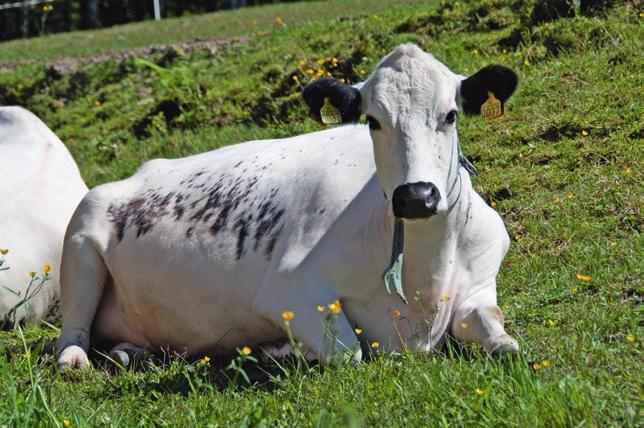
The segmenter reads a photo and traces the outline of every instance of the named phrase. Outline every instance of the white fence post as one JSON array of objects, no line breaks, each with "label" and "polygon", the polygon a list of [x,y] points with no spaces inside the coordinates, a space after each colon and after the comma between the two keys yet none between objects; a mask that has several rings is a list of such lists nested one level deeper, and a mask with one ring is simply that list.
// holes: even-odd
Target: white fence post
[{"label": "white fence post", "polygon": [[156,21],[160,21],[161,19],[160,7],[159,0],[154,0],[154,13],[155,19]]}]

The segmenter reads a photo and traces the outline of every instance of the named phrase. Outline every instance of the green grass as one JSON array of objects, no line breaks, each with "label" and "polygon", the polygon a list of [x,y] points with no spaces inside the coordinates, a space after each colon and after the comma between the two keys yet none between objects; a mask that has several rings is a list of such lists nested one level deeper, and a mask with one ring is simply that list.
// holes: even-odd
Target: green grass
[{"label": "green grass", "polygon": [[[551,363],[535,372],[523,359],[510,366],[488,360],[478,348],[465,347],[465,357],[411,354],[385,356],[360,366],[302,369],[245,363],[256,384],[228,383],[227,361],[214,361],[209,369],[175,358],[144,372],[112,370],[99,359],[97,371],[60,375],[46,345],[58,334],[53,327],[29,328],[23,341],[18,332],[0,333],[0,344],[8,349],[0,359],[0,421],[9,425],[56,425],[68,418],[73,425],[87,425],[340,426],[431,426],[456,425],[551,426],[641,426],[641,259],[642,154],[641,17],[630,1],[599,12],[536,22],[531,13],[535,0],[496,0],[389,6],[379,1],[379,11],[361,6],[375,2],[340,2],[353,17],[343,18],[319,4],[315,15],[296,17],[313,5],[272,6],[266,9],[284,18],[288,24],[216,52],[169,55],[163,52],[148,58],[163,70],[132,60],[92,65],[73,75],[56,76],[43,63],[28,65],[0,75],[0,104],[19,103],[38,113],[69,146],[90,186],[129,176],[146,158],[183,156],[250,139],[286,136],[318,129],[306,116],[298,94],[309,77],[305,70],[323,67],[337,77],[356,81],[371,70],[384,53],[403,41],[415,41],[462,75],[489,63],[502,63],[517,69],[522,82],[503,119],[487,124],[478,119],[458,119],[463,151],[475,162],[480,174],[473,182],[486,201],[494,201],[515,241],[498,277],[499,303],[506,315],[506,331],[518,338],[528,360]],[[150,42],[156,23],[124,27],[143,34],[140,46]],[[33,39],[20,49],[26,52],[43,45],[45,39]],[[225,28],[208,35],[238,35],[246,30]],[[260,8],[235,13],[252,18]],[[576,274],[591,275],[591,282],[578,281]],[[166,34],[164,40],[177,41],[182,34]],[[63,50],[53,48],[48,57],[60,56]],[[104,49],[89,43],[87,53]],[[339,67],[330,67],[330,57],[338,58]],[[274,17],[265,13],[266,24],[273,25]],[[15,49],[0,44],[0,53]],[[184,19],[163,25],[183,25]],[[225,19],[216,13],[207,19]]]},{"label": "green grass", "polygon": [[[288,27],[313,20],[355,16],[366,12],[375,13],[392,2],[384,0],[361,0],[357,2],[349,0],[330,0],[260,6],[178,18],[166,19],[156,22],[147,21],[118,26],[105,29],[55,34],[31,39],[17,39],[0,44],[0,66],[4,62],[17,62],[31,60],[41,61],[62,57],[75,57],[147,47],[152,45],[171,44],[196,39],[228,37],[242,37],[276,30],[284,25]],[[403,0],[396,3],[411,5],[425,3],[420,0]],[[282,19],[283,24],[276,21],[278,17]]]}]

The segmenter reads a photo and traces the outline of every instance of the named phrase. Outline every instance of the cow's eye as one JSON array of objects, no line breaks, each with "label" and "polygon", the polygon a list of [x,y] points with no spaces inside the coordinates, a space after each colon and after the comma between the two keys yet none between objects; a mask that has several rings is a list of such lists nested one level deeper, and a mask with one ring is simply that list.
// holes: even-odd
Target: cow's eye
[{"label": "cow's eye", "polygon": [[380,123],[373,117],[369,115],[367,115],[366,118],[366,120],[371,130],[377,130],[381,128]]},{"label": "cow's eye", "polygon": [[457,116],[457,112],[456,110],[452,110],[446,115],[445,119],[445,123],[449,124],[453,124],[456,120]]}]

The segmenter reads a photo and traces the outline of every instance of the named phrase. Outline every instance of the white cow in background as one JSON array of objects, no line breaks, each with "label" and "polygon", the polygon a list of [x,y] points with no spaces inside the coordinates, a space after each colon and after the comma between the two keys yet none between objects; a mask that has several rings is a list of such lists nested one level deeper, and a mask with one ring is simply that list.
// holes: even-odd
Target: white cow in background
[{"label": "white cow in background", "polygon": [[[57,136],[35,115],[20,107],[0,107],[0,248],[5,260],[4,266],[10,269],[0,271],[0,321],[25,297],[30,279],[29,272],[37,272],[39,279],[44,275],[43,266],[48,263],[51,267],[50,278],[36,294],[24,304],[20,305],[4,327],[11,328],[14,323],[34,323],[57,311],[60,285],[59,278],[64,234],[69,221],[76,207],[87,191],[76,164],[67,149]],[[41,281],[36,280],[30,292],[35,292]]]},{"label": "white cow in background", "polygon": [[[435,349],[449,333],[461,340],[481,343],[489,353],[518,351],[518,343],[504,331],[502,314],[497,305],[495,278],[510,242],[501,218],[473,190],[459,147],[456,129],[457,109],[477,115],[484,101],[493,93],[502,105],[517,87],[517,74],[502,66],[487,66],[469,78],[461,77],[415,45],[401,45],[381,61],[370,78],[357,88],[326,78],[314,82],[303,92],[312,116],[318,120],[325,98],[338,110],[343,122],[351,122],[366,114],[369,125],[350,125],[285,139],[248,142],[181,159],[149,161],[131,178],[97,187],[86,196],[73,216],[65,241],[62,271],[62,332],[57,344],[61,369],[90,366],[86,353],[91,345],[113,345],[112,356],[127,365],[132,353],[169,348],[195,355],[227,353],[245,345],[274,350],[285,341],[284,319],[289,319],[293,338],[304,345],[313,357],[325,361],[350,355],[357,359],[365,349]],[[391,262],[394,224],[404,225],[402,288],[410,303],[384,291],[382,274]]]}]

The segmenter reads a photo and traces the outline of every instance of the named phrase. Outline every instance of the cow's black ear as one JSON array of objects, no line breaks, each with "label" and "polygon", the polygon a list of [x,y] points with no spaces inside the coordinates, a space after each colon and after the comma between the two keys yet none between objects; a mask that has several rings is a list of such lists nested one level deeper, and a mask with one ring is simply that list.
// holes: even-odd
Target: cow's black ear
[{"label": "cow's black ear", "polygon": [[462,108],[466,115],[476,115],[480,114],[481,105],[488,99],[488,92],[492,92],[497,99],[501,101],[502,109],[507,100],[515,90],[518,84],[518,75],[511,69],[501,65],[488,65],[469,77],[461,81],[460,92],[461,102]]},{"label": "cow's black ear", "polygon": [[309,109],[309,116],[320,123],[322,123],[320,110],[324,103],[324,99],[328,98],[332,105],[340,111],[342,123],[353,123],[359,120],[361,113],[361,96],[359,90],[350,85],[341,83],[334,79],[322,78],[312,82],[305,87],[302,94],[303,98]]}]

